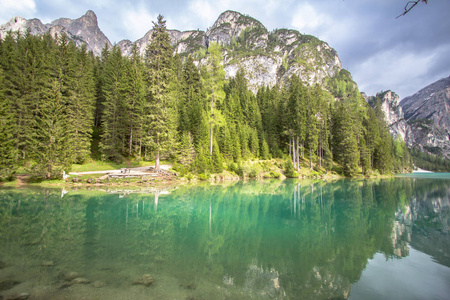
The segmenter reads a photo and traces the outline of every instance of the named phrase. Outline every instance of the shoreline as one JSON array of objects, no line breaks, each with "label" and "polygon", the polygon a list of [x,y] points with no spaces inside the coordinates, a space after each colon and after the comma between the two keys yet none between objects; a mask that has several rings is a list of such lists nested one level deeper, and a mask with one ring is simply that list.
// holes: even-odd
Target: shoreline
[{"label": "shoreline", "polygon": [[27,187],[50,188],[87,189],[102,190],[107,191],[113,188],[129,188],[135,190],[141,189],[158,191],[159,190],[175,189],[180,186],[191,185],[214,184],[212,185],[253,181],[265,181],[274,180],[283,181],[287,179],[303,181],[312,180],[318,180],[329,181],[345,179],[355,180],[376,179],[383,179],[392,178],[396,175],[381,175],[365,177],[361,176],[350,178],[335,174],[325,174],[319,177],[317,176],[310,177],[306,176],[301,176],[293,178],[288,178],[283,175],[278,178],[267,178],[262,176],[257,178],[239,177],[235,175],[228,174],[228,176],[223,176],[223,174],[212,174],[210,178],[206,180],[192,179],[190,180],[184,177],[162,175],[157,177],[152,177],[151,180],[137,180],[134,178],[111,179],[107,181],[96,182],[95,178],[91,181],[85,178],[83,181],[76,182],[59,180],[51,180],[34,183],[26,182],[27,174],[16,175],[16,180],[9,182],[4,182],[0,183],[0,187],[22,188]]}]

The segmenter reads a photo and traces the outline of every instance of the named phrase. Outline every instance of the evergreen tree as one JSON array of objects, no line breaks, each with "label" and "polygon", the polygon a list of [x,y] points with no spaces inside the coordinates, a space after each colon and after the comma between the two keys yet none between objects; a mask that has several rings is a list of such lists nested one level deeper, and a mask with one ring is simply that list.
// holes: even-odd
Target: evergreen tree
[{"label": "evergreen tree", "polygon": [[344,103],[338,103],[333,114],[333,149],[334,149],[333,153],[336,161],[342,165],[343,169],[344,175],[349,176],[356,175],[359,161],[358,145],[353,130],[353,122],[349,112]]},{"label": "evergreen tree", "polygon": [[190,132],[183,132],[181,136],[180,147],[180,162],[184,165],[190,166],[193,162],[195,158],[195,150],[194,145],[193,138]]},{"label": "evergreen tree", "polygon": [[223,168],[223,162],[222,155],[219,150],[219,147],[216,140],[214,140],[213,144],[213,153],[211,159],[211,164],[212,170],[214,173],[218,173],[222,172]]},{"label": "evergreen tree", "polygon": [[[70,81],[66,79],[67,91],[67,100],[68,135],[71,141],[72,152],[71,156],[74,163],[82,163],[86,161],[90,158],[91,150],[91,142],[94,122],[95,100],[95,83],[93,75],[93,58],[87,52],[85,44],[77,51],[72,43],[70,51],[67,54],[64,48],[60,50],[61,55],[59,55],[60,59],[65,61],[60,62],[61,66],[66,78],[70,77]],[[60,47],[66,47],[62,43]]]},{"label": "evergreen tree", "polygon": [[209,55],[208,62],[202,71],[203,85],[206,95],[206,101],[209,105],[210,119],[209,121],[210,125],[210,154],[212,157],[213,149],[213,129],[214,125],[219,125],[223,124],[223,117],[221,112],[218,108],[222,108],[222,103],[225,97],[224,87],[225,77],[225,72],[222,65],[223,58],[218,43],[211,43],[208,49]]},{"label": "evergreen tree", "polygon": [[377,118],[374,111],[371,107],[368,107],[367,111],[367,115],[363,122],[365,129],[365,134],[366,146],[368,153],[369,157],[370,165],[373,169],[374,165],[374,155],[377,144],[378,146],[380,136],[379,135],[379,130],[377,120]]},{"label": "evergreen tree", "polygon": [[102,131],[100,147],[102,155],[105,159],[111,159],[120,163],[123,159],[123,153],[125,142],[126,127],[122,125],[127,124],[126,107],[126,102],[124,90],[125,82],[126,78],[124,70],[124,59],[118,46],[114,46],[105,61],[104,70],[102,77],[102,92],[104,100],[103,106],[104,108],[102,119]]},{"label": "evergreen tree", "polygon": [[203,107],[201,79],[199,71],[195,65],[191,56],[189,56],[184,65],[184,103],[183,108],[180,108],[181,113],[180,118],[180,131],[189,130],[193,137],[195,145],[198,143],[199,127],[200,127]]},{"label": "evergreen tree", "polygon": [[0,181],[11,178],[10,177],[14,174],[16,169],[15,158],[15,154],[14,131],[15,127],[14,120],[14,115],[8,98],[4,97],[3,89],[4,81],[3,71],[0,67],[0,146]]},{"label": "evergreen tree", "polygon": [[176,85],[176,78],[173,66],[173,49],[170,43],[170,38],[166,28],[166,22],[160,14],[157,23],[153,22],[152,39],[146,50],[146,55],[145,60],[146,64],[147,80],[149,87],[147,95],[146,115],[145,124],[146,144],[155,154],[155,169],[159,171],[160,167],[160,156],[162,152],[170,153],[174,147],[176,128],[176,103],[174,85]]},{"label": "evergreen tree", "polygon": [[[310,107],[308,91],[299,78],[295,75],[293,75],[290,80],[289,92],[289,96],[287,104],[285,108],[286,110],[286,121],[285,125],[286,127],[285,132],[288,134],[293,156],[293,164],[297,171],[299,170],[299,161],[300,155],[299,150],[299,146],[303,148],[307,132],[314,128],[307,128],[307,108]],[[302,156],[303,158],[303,151]]]},{"label": "evergreen tree", "polygon": [[128,145],[127,150],[127,154],[131,157],[135,152],[139,158],[142,154],[143,129],[145,105],[145,95],[146,91],[144,75],[144,65],[137,48],[136,44],[134,44],[132,50],[130,59],[126,62],[126,71],[127,75],[126,90],[125,106],[128,113],[127,124]]},{"label": "evergreen tree", "polygon": [[34,150],[31,155],[35,163],[32,167],[32,173],[38,177],[47,178],[52,178],[61,177],[63,171],[69,171],[71,166],[71,142],[67,134],[68,126],[66,115],[66,105],[61,92],[61,83],[55,78],[52,83],[51,88],[46,94],[39,106],[39,116],[36,120],[36,125],[31,140],[34,146]]},{"label": "evergreen tree", "polygon": [[374,167],[380,171],[383,174],[390,172],[393,168],[392,167],[392,149],[393,143],[391,135],[390,135],[385,116],[381,109],[381,102],[379,98],[378,98],[375,105],[374,110],[377,122],[377,126],[379,134],[379,138],[377,143],[374,149]]}]

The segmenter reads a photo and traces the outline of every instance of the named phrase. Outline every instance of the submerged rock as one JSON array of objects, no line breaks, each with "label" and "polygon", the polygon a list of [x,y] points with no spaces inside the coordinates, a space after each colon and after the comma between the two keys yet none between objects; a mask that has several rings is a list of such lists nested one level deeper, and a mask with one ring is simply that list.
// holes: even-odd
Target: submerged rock
[{"label": "submerged rock", "polygon": [[29,298],[30,296],[30,294],[26,293],[22,293],[15,295],[11,295],[6,298],[6,300],[24,300]]},{"label": "submerged rock", "polygon": [[148,286],[152,284],[154,280],[152,276],[149,274],[145,274],[139,277],[136,277],[133,281],[133,285],[143,285]]},{"label": "submerged rock", "polygon": [[0,291],[3,291],[8,290],[12,288],[16,285],[20,283],[19,281],[11,280],[7,280],[0,282]]},{"label": "submerged rock", "polygon": [[6,263],[2,261],[0,261],[0,269],[2,269],[6,267]]},{"label": "submerged rock", "polygon": [[88,279],[79,277],[80,278],[76,278],[69,282],[73,285],[76,284],[88,284],[91,282]]},{"label": "submerged rock", "polygon": [[101,281],[96,281],[92,283],[92,286],[96,288],[101,288],[106,286],[106,283],[105,283]]},{"label": "submerged rock", "polygon": [[65,281],[71,281],[75,279],[80,277],[80,274],[77,272],[68,272],[64,274],[63,277]]}]

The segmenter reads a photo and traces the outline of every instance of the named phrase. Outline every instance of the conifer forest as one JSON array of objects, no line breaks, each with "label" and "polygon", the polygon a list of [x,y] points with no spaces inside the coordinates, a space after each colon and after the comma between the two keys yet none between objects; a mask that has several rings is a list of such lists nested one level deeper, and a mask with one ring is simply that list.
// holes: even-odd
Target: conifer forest
[{"label": "conifer forest", "polygon": [[334,78],[328,78],[323,86],[309,86],[294,75],[282,86],[262,87],[255,93],[249,89],[243,71],[238,71],[235,77],[226,79],[220,45],[211,43],[205,57],[200,61],[174,54],[163,17],[159,16],[153,27],[152,40],[142,58],[135,45],[131,56],[123,56],[118,46],[105,47],[100,57],[96,57],[84,47],[78,48],[64,35],[59,37],[10,34],[0,41],[0,177],[7,180],[21,167],[31,174],[44,178],[58,178],[75,163],[80,164],[94,159],[119,162],[129,159],[154,161],[157,169],[161,160],[166,160],[178,165],[179,171],[200,174],[220,173],[225,169],[236,171],[240,162],[253,159],[264,160],[278,158],[285,162],[287,176],[301,168],[300,162],[308,161],[308,168],[331,171],[337,165],[345,176],[394,173],[409,170],[411,159],[403,140],[392,138],[379,105],[373,109],[367,104],[347,71],[343,70]]}]

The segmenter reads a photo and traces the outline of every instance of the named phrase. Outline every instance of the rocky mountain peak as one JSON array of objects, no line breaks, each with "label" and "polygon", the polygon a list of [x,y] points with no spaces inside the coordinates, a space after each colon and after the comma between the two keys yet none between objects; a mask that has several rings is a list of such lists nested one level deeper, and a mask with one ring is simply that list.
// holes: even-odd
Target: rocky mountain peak
[{"label": "rocky mountain peak", "polygon": [[377,106],[377,101],[379,100],[380,108],[384,114],[386,122],[389,127],[391,135],[396,139],[398,135],[407,145],[411,146],[414,144],[413,137],[410,126],[406,122],[402,108],[400,105],[399,96],[394,92],[390,90],[378,93],[376,96],[367,97],[366,100],[373,107]]},{"label": "rocky mountain peak", "polygon": [[90,20],[91,22],[95,22],[96,26],[97,24],[97,17],[95,13],[91,10],[88,10],[82,18]]},{"label": "rocky mountain peak", "polygon": [[11,18],[7,23],[6,23],[0,26],[0,38],[3,39],[10,32],[19,32],[22,34],[26,32],[27,24],[27,20],[19,16]]},{"label": "rocky mountain peak", "polygon": [[410,125],[414,133],[416,143],[424,150],[433,154],[440,155],[450,158],[450,76],[427,86],[411,96],[404,98],[400,103],[405,115],[405,118]]},{"label": "rocky mountain peak", "polygon": [[234,40],[240,37],[240,36],[244,30],[250,31],[253,29],[257,29],[260,34],[265,35],[266,40],[268,32],[266,28],[258,21],[250,17],[234,11],[226,11],[220,15],[214,24],[206,33],[209,42],[215,42],[221,45],[225,46],[230,44]]},{"label": "rocky mountain peak", "polygon": [[411,119],[417,120],[422,119],[432,119],[436,122],[450,129],[450,75],[449,77],[441,79],[432,84],[422,89],[413,95],[405,98],[400,102],[405,112],[405,115],[408,120]]},{"label": "rocky mountain peak", "polygon": [[83,16],[75,20],[71,20],[71,24],[72,26],[76,26],[88,28],[89,27],[98,28],[98,23],[96,14],[91,10],[88,10]]},{"label": "rocky mountain peak", "polygon": [[[251,89],[256,92],[258,88],[264,85],[271,87],[278,83],[282,84],[291,76],[295,74],[309,84],[324,84],[326,78],[334,77],[343,68],[335,50],[326,43],[312,36],[304,35],[294,30],[282,29],[269,32],[261,22],[249,16],[233,11],[225,11],[207,31],[196,30],[188,31],[168,30],[174,51],[182,57],[192,55],[199,65],[207,61],[207,49],[212,42],[220,43],[224,60],[223,64],[227,77],[233,77],[239,69],[243,69]],[[53,36],[59,36],[65,34],[79,46],[86,43],[88,50],[92,50],[95,55],[100,56],[104,45],[113,46],[99,28],[97,18],[94,12],[89,10],[81,17],[77,19],[62,18],[45,25],[36,19],[30,21],[23,19],[18,19],[12,23],[8,23],[0,27],[0,35],[4,32],[30,29],[32,34],[37,35],[49,33]],[[121,41],[117,44],[122,51],[123,55],[130,56],[133,45],[136,45],[141,55],[145,55],[145,50],[151,41],[151,29],[143,37],[134,42],[127,40]]]},{"label": "rocky mountain peak", "polygon": [[34,35],[41,35],[48,33],[54,36],[58,36],[65,34],[79,46],[86,43],[87,49],[92,51],[95,55],[99,56],[106,43],[110,48],[112,45],[108,39],[103,33],[98,26],[97,16],[95,14],[92,10],[88,10],[85,15],[77,19],[62,18],[55,20],[49,24],[44,24],[38,19],[27,20],[21,17],[12,18],[9,22],[0,26],[0,38],[4,38],[10,32],[19,32],[23,35],[28,29]]}]

